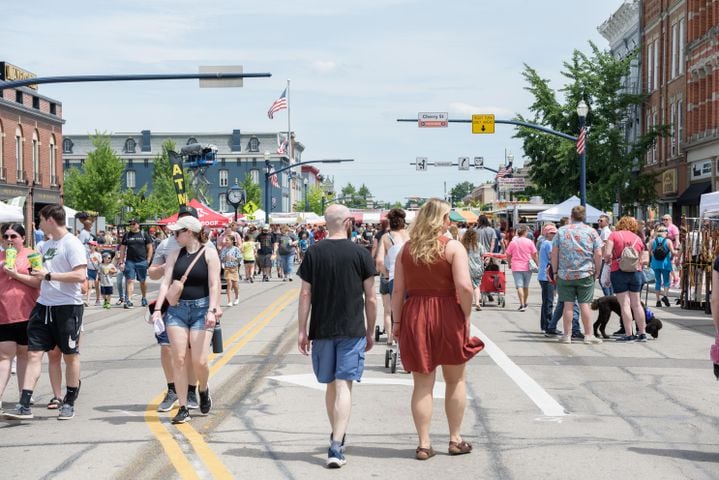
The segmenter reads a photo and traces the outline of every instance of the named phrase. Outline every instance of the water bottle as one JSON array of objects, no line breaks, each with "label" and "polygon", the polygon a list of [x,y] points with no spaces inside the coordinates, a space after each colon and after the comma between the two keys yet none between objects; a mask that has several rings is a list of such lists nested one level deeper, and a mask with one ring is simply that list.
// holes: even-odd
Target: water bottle
[{"label": "water bottle", "polygon": [[217,322],[214,328],[212,338],[212,347],[213,353],[218,354],[223,352],[223,343],[221,326],[219,322]]}]

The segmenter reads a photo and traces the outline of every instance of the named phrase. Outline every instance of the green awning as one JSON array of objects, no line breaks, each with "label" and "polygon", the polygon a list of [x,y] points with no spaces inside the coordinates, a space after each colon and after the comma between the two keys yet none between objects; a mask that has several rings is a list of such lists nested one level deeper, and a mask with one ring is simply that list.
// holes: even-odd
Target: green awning
[{"label": "green awning", "polygon": [[450,221],[455,222],[466,222],[465,218],[457,212],[453,211],[450,211],[450,216],[449,214]]}]

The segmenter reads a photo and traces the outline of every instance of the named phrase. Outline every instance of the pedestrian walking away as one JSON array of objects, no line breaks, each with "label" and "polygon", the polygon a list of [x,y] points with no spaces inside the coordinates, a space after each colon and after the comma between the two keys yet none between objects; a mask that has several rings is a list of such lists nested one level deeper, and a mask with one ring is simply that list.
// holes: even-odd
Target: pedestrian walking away
[{"label": "pedestrian walking away", "polygon": [[141,295],[141,306],[147,306],[147,295],[146,278],[148,266],[148,261],[152,256],[152,240],[148,234],[140,229],[139,221],[133,218],[130,222],[130,231],[125,234],[121,242],[119,256],[122,262],[119,267],[124,273],[126,281],[126,297],[125,308],[131,308],[134,306],[132,300],[134,289],[134,281],[136,280],[140,283]]},{"label": "pedestrian walking away", "polygon": [[40,228],[51,238],[42,246],[43,264],[41,268],[31,270],[31,276],[41,281],[39,298],[29,317],[27,333],[28,337],[28,361],[20,401],[15,410],[5,414],[6,418],[14,419],[33,418],[30,404],[34,388],[41,372],[41,363],[43,352],[49,352],[57,346],[62,352],[66,365],[66,378],[67,392],[59,409],[58,420],[67,420],[75,416],[75,401],[80,385],[80,370],[79,341],[83,317],[83,297],[80,286],[86,279],[86,250],[78,238],[69,233],[66,227],[66,215],[63,206],[55,204],[48,204],[40,210]]},{"label": "pedestrian walking away", "polygon": [[344,453],[345,436],[351,411],[352,382],[361,380],[364,367],[365,352],[371,349],[374,341],[373,334],[376,318],[376,302],[374,285],[375,267],[369,250],[351,242],[352,217],[346,206],[333,204],[327,209],[325,216],[329,236],[308,249],[298,272],[301,282],[298,313],[298,350],[305,355],[311,355],[314,373],[319,383],[326,384],[325,404],[331,429],[330,442],[326,464],[328,468],[340,468],[347,462]]},{"label": "pedestrian walking away", "polygon": [[419,440],[415,453],[415,459],[426,460],[435,455],[430,439],[430,429],[436,368],[441,365],[445,384],[445,408],[450,434],[448,453],[454,455],[471,453],[472,445],[461,436],[461,426],[467,399],[465,379],[466,362],[475,356],[485,346],[477,337],[469,337],[473,290],[469,272],[466,249],[457,241],[448,239],[445,234],[449,227],[450,204],[438,199],[430,199],[419,210],[410,232],[410,239],[401,250],[395,271],[392,298],[395,335],[399,340],[404,368],[413,374],[413,387],[411,410]]},{"label": "pedestrian walking away", "polygon": [[556,226],[552,223],[548,223],[543,227],[542,232],[543,239],[539,246],[539,258],[538,273],[537,277],[541,287],[542,304],[540,315],[540,329],[546,333],[551,333],[548,328],[552,318],[556,281],[553,270],[551,270],[551,258],[552,242],[557,232]]},{"label": "pedestrian walking away", "polygon": [[537,250],[534,242],[527,237],[528,229],[526,225],[521,225],[517,230],[516,234],[506,249],[507,261],[510,265],[515,283],[519,301],[519,311],[524,312],[528,305],[529,286],[533,269],[531,263],[534,262],[535,269],[538,263]]}]

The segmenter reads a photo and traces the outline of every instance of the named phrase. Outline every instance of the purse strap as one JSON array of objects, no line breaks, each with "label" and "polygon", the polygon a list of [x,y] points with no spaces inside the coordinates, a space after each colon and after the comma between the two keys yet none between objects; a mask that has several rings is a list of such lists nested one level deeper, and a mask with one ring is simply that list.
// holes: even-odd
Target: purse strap
[{"label": "purse strap", "polygon": [[204,252],[206,248],[206,245],[199,250],[197,255],[190,264],[184,273],[180,280],[180,282],[184,285],[189,274],[189,273],[195,265],[201,256],[204,255]]}]

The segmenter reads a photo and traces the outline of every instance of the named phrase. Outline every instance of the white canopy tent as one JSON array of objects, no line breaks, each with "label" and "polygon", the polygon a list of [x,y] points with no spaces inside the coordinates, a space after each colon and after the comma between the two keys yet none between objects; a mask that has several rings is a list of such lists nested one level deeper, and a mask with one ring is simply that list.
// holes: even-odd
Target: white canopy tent
[{"label": "white canopy tent", "polygon": [[713,192],[701,195],[700,200],[700,217],[704,217],[719,216],[719,191],[717,192]]},{"label": "white canopy tent", "polygon": [[0,223],[12,223],[17,222],[21,223],[24,222],[24,218],[23,209],[20,207],[12,205],[8,205],[4,203],[0,202]]},{"label": "white canopy tent", "polygon": [[[581,204],[580,198],[573,196],[558,205],[541,212],[537,215],[537,222],[549,221],[558,222],[564,217],[570,217],[572,208]],[[599,217],[605,213],[588,204],[586,206],[586,223],[594,223],[598,222]]]}]

